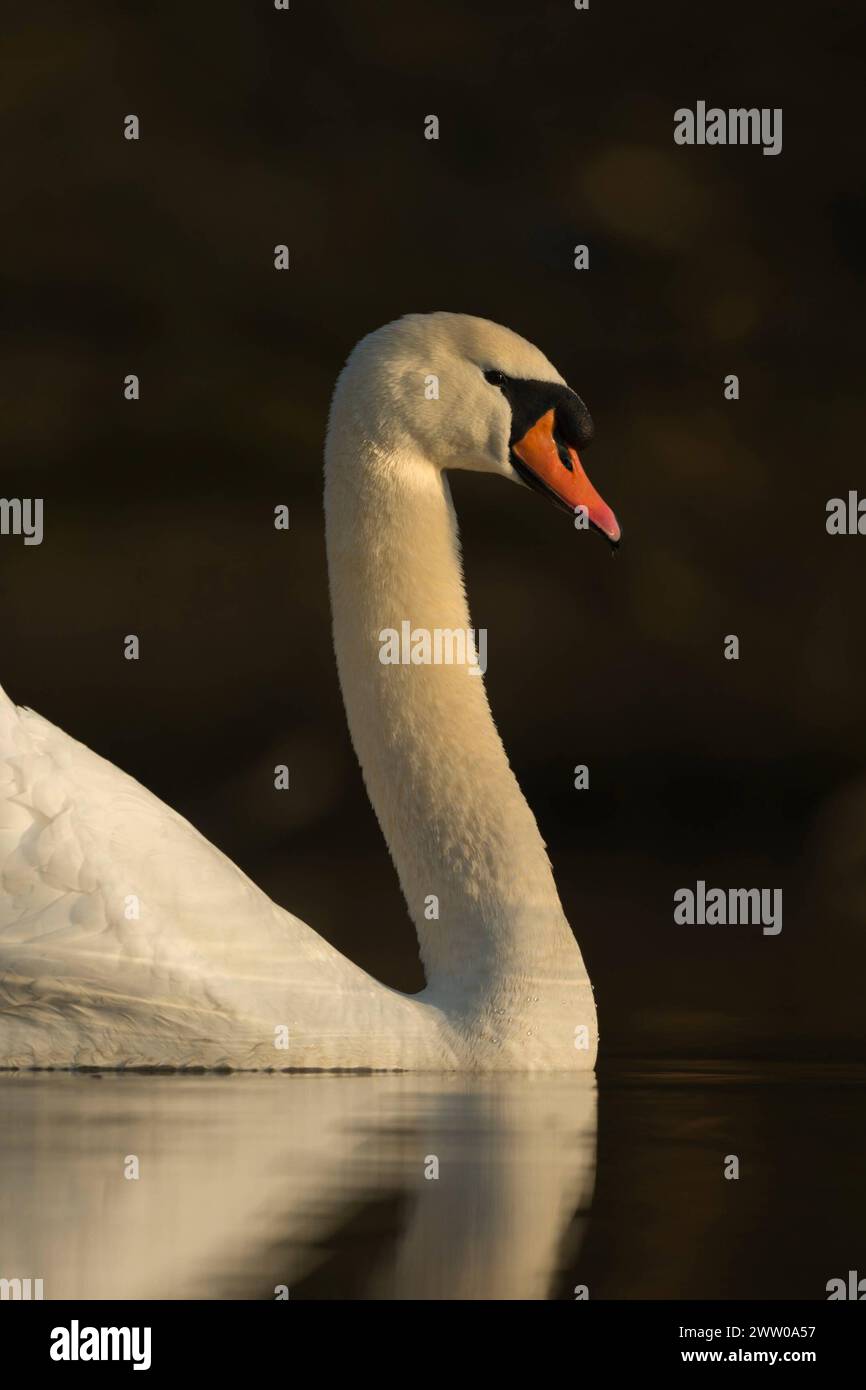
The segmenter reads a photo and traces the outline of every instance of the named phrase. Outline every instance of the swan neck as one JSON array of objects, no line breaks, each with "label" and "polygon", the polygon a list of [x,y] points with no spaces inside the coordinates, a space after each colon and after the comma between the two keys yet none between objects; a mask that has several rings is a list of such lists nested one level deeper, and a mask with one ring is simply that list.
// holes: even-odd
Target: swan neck
[{"label": "swan neck", "polygon": [[[393,858],[416,931],[429,988],[452,993],[500,983],[505,975],[539,979],[585,978],[582,961],[561,906],[539,829],[510,767],[489,708],[483,675],[466,663],[448,663],[445,637],[437,650],[435,635],[472,630],[463,582],[456,521],[446,476],[421,457],[384,451],[372,443],[349,449],[332,429],[326,459],[326,529],[335,649],[349,728],[370,797]],[[477,655],[481,657],[481,634],[475,632]],[[417,636],[407,645],[402,638],[406,631]],[[397,647],[387,634],[399,634]]]}]

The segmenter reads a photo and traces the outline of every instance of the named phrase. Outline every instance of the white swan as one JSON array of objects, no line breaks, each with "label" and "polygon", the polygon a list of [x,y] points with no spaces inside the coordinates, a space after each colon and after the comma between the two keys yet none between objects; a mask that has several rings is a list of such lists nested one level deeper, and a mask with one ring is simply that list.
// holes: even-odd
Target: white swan
[{"label": "white swan", "polygon": [[592,432],[587,410],[540,351],[505,328],[466,315],[411,315],[370,334],[353,350],[334,392],[326,448],[326,527],[335,650],[352,739],[419,938],[428,986],[411,998],[378,983],[264,894],[186,821],[131,778],[36,714],[0,699],[0,1066],[446,1069],[588,1069],[594,1065],[597,1040],[593,992],[578,948],[564,916],[537,824],[520,792],[490,714],[482,679],[465,665],[381,663],[382,630],[466,631],[470,625],[446,469],[457,466],[525,480],[583,515],[615,544],[620,526],[585,476],[576,451]]}]

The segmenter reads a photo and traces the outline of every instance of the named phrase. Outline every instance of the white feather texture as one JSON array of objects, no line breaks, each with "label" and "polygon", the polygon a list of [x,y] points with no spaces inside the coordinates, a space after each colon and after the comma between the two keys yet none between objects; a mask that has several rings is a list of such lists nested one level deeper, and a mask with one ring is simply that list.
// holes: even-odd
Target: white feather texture
[{"label": "white feather texture", "polygon": [[[510,413],[504,397],[483,378],[488,368],[535,380],[563,381],[541,352],[505,328],[463,315],[412,315],[373,333],[355,348],[335,388],[326,444],[325,509],[335,651],[352,739],[417,932],[428,985],[420,995],[405,996],[378,983],[264,894],[193,827],[131,778],[35,714],[0,696],[0,1066],[31,1066],[584,1070],[595,1065],[595,1008],[584,962],[562,911],[543,842],[509,765],[488,706],[483,680],[460,665],[382,665],[379,634],[408,620],[414,628],[466,631],[470,624],[446,469],[462,466],[512,477],[508,448]],[[424,381],[438,377],[438,399],[427,399]]]}]

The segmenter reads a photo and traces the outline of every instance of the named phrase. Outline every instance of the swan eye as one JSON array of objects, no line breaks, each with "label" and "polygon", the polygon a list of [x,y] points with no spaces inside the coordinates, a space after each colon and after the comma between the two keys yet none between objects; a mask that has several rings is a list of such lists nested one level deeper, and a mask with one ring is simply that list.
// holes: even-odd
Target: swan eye
[{"label": "swan eye", "polygon": [[484,372],[485,379],[491,384],[496,386],[500,386],[504,384],[506,380],[505,374],[497,370],[489,370]]}]

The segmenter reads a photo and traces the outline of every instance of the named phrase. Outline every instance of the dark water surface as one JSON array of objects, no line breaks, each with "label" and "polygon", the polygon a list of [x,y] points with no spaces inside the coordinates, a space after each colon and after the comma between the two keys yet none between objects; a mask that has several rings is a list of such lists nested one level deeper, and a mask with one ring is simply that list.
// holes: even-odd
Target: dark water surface
[{"label": "dark water surface", "polygon": [[[45,1298],[273,1298],[276,1286],[287,1285],[291,1298],[572,1298],[582,1284],[593,1298],[826,1298],[827,1280],[866,1266],[863,1188],[866,1151],[865,1070],[852,1067],[711,1063],[667,1064],[607,1067],[597,1078],[277,1075],[189,1076],[6,1074],[0,1080],[0,1278],[43,1278]],[[739,1180],[724,1177],[728,1155],[739,1158]],[[138,1179],[123,1174],[138,1159]]]}]

